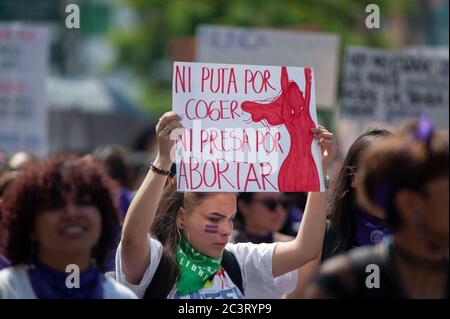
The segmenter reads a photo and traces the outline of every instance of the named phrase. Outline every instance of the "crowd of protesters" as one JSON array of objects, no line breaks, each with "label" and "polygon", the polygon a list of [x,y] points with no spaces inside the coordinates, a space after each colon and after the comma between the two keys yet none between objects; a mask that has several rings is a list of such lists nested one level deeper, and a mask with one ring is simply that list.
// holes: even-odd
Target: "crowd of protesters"
[{"label": "crowd of protesters", "polygon": [[[86,155],[59,155],[43,159],[21,152],[0,160],[0,298],[32,298],[43,299],[164,298],[187,299],[257,298],[448,298],[448,185],[448,131],[436,131],[428,117],[424,115],[393,130],[370,129],[355,140],[349,149],[336,175],[327,180],[325,193],[202,193],[178,192],[172,178],[174,166],[169,152],[174,142],[169,133],[182,126],[178,114],[169,112],[164,114],[154,128],[153,151],[157,155],[149,156],[142,177],[132,173],[142,171],[131,166],[126,151],[117,146],[101,147]],[[326,128],[320,126],[310,131],[321,146],[323,175],[327,176],[339,142]],[[77,289],[70,286],[70,265],[76,265],[80,271]],[[376,265],[380,278],[368,277],[367,265]]]}]

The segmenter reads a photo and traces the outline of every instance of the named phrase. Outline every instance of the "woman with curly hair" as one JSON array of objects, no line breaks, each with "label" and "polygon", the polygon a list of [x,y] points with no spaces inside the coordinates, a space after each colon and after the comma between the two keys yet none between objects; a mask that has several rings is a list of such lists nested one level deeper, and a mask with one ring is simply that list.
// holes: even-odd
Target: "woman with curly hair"
[{"label": "woman with curly hair", "polygon": [[5,254],[13,266],[0,271],[0,299],[53,299],[66,298],[83,299],[136,298],[131,291],[103,275],[105,256],[114,238],[114,233],[118,223],[117,209],[114,205],[110,180],[98,165],[91,160],[72,157],[50,159],[19,172],[17,176],[6,192],[2,205],[3,218],[1,226],[1,233],[6,234]]}]

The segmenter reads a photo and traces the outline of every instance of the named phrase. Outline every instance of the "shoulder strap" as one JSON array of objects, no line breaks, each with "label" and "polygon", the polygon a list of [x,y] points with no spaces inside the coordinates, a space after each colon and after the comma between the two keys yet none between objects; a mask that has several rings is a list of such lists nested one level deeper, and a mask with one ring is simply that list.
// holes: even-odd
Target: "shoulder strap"
[{"label": "shoulder strap", "polygon": [[154,275],[150,283],[145,292],[143,299],[165,299],[175,284],[178,273],[177,269],[172,266],[170,261],[167,255],[163,252],[161,258]]},{"label": "shoulder strap", "polygon": [[321,258],[322,262],[332,257],[338,253],[337,248],[336,235],[331,226],[331,223],[327,220],[325,235],[323,243],[322,253]]},{"label": "shoulder strap", "polygon": [[230,278],[237,287],[242,293],[244,295],[243,283],[241,270],[236,258],[234,254],[231,252],[225,249],[223,252],[223,256],[222,258],[221,265],[227,273]]}]

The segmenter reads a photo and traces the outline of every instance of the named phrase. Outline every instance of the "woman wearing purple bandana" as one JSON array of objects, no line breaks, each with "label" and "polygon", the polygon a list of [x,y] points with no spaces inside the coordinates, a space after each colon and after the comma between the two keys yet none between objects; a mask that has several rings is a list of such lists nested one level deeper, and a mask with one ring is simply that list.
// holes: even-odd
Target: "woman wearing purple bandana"
[{"label": "woman wearing purple bandana", "polygon": [[295,299],[298,298],[303,298],[305,288],[314,275],[318,270],[322,261],[356,247],[374,245],[382,241],[384,237],[390,234],[390,229],[387,225],[382,214],[373,214],[362,209],[357,205],[356,198],[356,193],[360,158],[364,151],[371,145],[377,143],[384,138],[391,135],[389,131],[382,129],[371,129],[366,132],[357,138],[350,148],[345,158],[341,169],[334,184],[329,213],[329,218],[322,251],[322,255],[318,258],[304,266],[299,271],[298,282],[296,290],[287,297]]},{"label": "woman wearing purple bandana", "polygon": [[390,239],[375,246],[358,248],[338,257],[331,259],[324,264],[314,282],[307,290],[307,296],[313,298],[404,298],[435,299],[448,298],[449,204],[449,149],[448,132],[433,132],[431,122],[428,117],[422,115],[419,120],[404,126],[398,134],[369,147],[362,157],[357,194],[358,202],[373,215],[385,215],[392,232]]},{"label": "woman wearing purple bandana", "polygon": [[82,159],[74,157],[58,157],[34,165],[20,172],[9,187],[2,202],[3,219],[1,225],[0,233],[7,234],[5,252],[12,266],[0,271],[0,299],[81,299],[136,298],[131,291],[103,274],[106,254],[113,239],[118,222],[117,211],[114,205],[110,179],[105,175],[100,166],[89,159]]}]

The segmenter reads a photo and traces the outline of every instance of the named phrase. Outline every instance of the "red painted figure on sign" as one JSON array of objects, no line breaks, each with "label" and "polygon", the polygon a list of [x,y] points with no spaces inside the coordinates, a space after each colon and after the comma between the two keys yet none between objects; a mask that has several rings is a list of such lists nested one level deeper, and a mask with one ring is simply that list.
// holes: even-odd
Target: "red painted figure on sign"
[{"label": "red painted figure on sign", "polygon": [[281,166],[278,176],[278,190],[282,192],[320,191],[320,186],[318,174],[314,159],[312,155],[311,147],[313,135],[309,129],[317,127],[316,126],[310,115],[309,109],[310,105],[311,82],[312,78],[310,67],[304,69],[306,83],[305,88],[305,97],[295,81],[289,81],[287,69],[284,65],[281,71],[281,94],[273,99],[271,103],[259,103],[251,101],[246,101],[241,104],[241,109],[251,114],[253,122],[259,122],[265,119],[272,126],[284,124],[290,136],[291,146],[288,154]]}]

